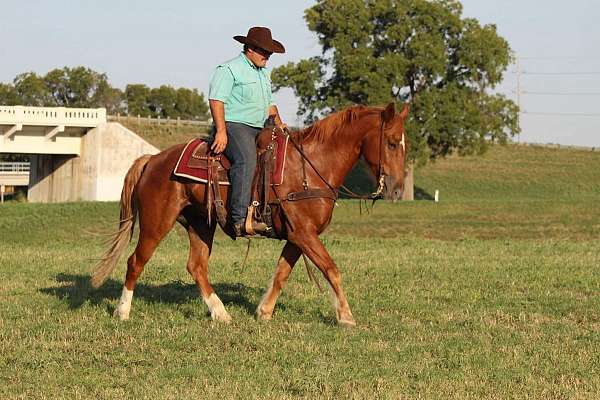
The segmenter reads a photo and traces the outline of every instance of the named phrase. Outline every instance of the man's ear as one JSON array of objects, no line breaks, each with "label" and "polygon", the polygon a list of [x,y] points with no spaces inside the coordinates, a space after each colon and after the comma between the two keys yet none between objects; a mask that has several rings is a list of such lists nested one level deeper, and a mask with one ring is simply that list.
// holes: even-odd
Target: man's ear
[{"label": "man's ear", "polygon": [[395,105],[392,101],[391,104],[390,102],[382,113],[382,118],[385,123],[389,122],[393,119],[395,112]]},{"label": "man's ear", "polygon": [[408,103],[405,103],[403,108],[400,114],[399,114],[402,119],[404,120],[408,117],[409,111],[409,107]]}]

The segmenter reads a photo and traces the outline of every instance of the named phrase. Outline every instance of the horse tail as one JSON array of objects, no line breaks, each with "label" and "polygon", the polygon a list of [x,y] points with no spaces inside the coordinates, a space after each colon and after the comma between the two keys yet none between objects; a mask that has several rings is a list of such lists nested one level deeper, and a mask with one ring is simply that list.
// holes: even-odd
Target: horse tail
[{"label": "horse tail", "polygon": [[152,155],[145,155],[135,160],[125,177],[120,202],[120,222],[118,231],[114,233],[113,238],[109,241],[110,245],[109,249],[104,253],[99,261],[94,268],[91,275],[91,285],[95,288],[100,287],[113,272],[121,255],[131,240],[135,223],[137,216],[137,202],[134,196],[134,190]]}]

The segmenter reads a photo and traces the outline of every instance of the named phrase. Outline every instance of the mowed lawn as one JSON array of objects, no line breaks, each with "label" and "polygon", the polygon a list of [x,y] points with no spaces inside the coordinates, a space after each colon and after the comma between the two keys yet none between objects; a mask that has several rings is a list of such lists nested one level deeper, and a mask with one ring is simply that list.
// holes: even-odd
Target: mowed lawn
[{"label": "mowed lawn", "polygon": [[113,277],[100,290],[92,290],[87,280],[95,259],[104,249],[102,235],[115,229],[118,216],[117,203],[84,203],[47,205],[7,203],[0,207],[0,399],[84,398],[135,399],[321,398],[448,399],[600,399],[600,153],[515,146],[496,147],[483,157],[451,158],[425,167],[415,173],[416,183],[426,197],[439,189],[441,202],[421,201],[392,204],[378,202],[369,214],[360,215],[357,201],[340,201],[332,224],[323,239],[343,273],[343,281],[358,327],[350,329],[337,328],[329,293],[320,293],[299,263],[279,301],[272,322],[255,322],[253,313],[268,283],[283,242],[253,240],[249,264],[241,271],[246,241],[234,242],[219,233],[211,260],[210,279],[234,319],[230,326],[212,322],[185,267],[188,249],[187,235],[177,228],[164,240],[139,280],[129,321],[121,322],[111,317],[121,291],[129,248]]}]

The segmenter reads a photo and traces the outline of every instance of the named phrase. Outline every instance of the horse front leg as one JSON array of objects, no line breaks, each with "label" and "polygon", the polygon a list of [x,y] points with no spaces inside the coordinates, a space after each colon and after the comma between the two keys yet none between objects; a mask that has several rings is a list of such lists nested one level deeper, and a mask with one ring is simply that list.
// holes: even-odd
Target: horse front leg
[{"label": "horse front leg", "polygon": [[334,307],[338,324],[351,327],[356,325],[352,313],[341,285],[341,275],[335,263],[316,233],[298,233],[294,242],[304,254],[306,254],[319,269],[329,283],[334,295]]},{"label": "horse front leg", "polygon": [[277,267],[272,279],[270,285],[257,308],[256,313],[257,319],[266,320],[270,320],[272,317],[275,304],[280,293],[288,278],[291,273],[294,266],[302,253],[298,246],[290,242],[287,242],[283,249],[277,264]]}]

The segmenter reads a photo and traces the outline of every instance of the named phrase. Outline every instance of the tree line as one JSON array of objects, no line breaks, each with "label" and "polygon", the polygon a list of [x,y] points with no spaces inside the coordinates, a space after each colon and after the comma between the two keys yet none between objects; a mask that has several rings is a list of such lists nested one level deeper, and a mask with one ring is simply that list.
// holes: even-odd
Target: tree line
[{"label": "tree line", "polygon": [[208,108],[203,94],[196,89],[177,88],[167,85],[163,85],[157,88],[151,88],[143,84],[127,84],[124,91],[110,85],[107,75],[82,66],[72,68],[66,67],[59,69],[54,69],[42,76],[32,72],[28,72],[17,75],[11,84],[0,83],[0,104],[7,105],[18,105],[48,107],[57,107],[106,108],[109,114],[126,114],[134,116],[139,115],[166,118],[177,118],[197,120],[206,120],[208,116]]}]

